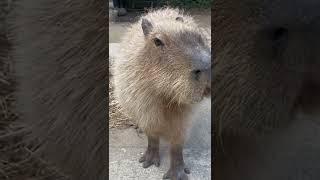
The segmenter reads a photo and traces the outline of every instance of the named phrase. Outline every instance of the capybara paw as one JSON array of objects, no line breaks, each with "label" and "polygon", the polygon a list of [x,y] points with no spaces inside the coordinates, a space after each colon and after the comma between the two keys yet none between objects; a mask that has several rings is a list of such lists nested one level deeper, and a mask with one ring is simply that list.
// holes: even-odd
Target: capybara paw
[{"label": "capybara paw", "polygon": [[164,173],[163,179],[178,180],[188,180],[188,178],[187,174],[190,174],[190,172],[189,168],[183,166],[179,166],[181,167],[171,168],[169,169],[165,175]]},{"label": "capybara paw", "polygon": [[160,161],[159,152],[155,150],[147,150],[144,154],[139,160],[140,163],[143,163],[143,168],[147,168],[153,164],[157,167],[161,166],[160,165]]}]

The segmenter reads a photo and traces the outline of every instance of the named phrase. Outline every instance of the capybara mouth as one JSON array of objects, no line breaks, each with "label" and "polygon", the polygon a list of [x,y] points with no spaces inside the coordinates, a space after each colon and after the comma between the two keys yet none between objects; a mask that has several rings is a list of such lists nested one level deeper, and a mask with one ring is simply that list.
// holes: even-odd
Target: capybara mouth
[{"label": "capybara mouth", "polygon": [[305,112],[312,113],[310,112],[319,111],[320,109],[320,83],[318,82],[310,81],[306,83],[305,83],[300,94],[300,96],[298,96],[295,106],[296,109],[297,107]]},{"label": "capybara mouth", "polygon": [[206,87],[204,90],[204,94],[203,92],[204,97],[208,97],[211,96],[211,87],[207,86],[209,87]]}]

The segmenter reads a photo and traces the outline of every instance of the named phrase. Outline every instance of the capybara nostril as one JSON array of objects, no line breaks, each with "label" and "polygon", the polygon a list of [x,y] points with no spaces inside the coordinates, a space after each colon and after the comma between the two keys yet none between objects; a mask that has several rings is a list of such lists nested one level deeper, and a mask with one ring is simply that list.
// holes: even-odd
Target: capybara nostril
[{"label": "capybara nostril", "polygon": [[283,27],[278,27],[274,29],[272,33],[272,40],[276,41],[280,41],[284,39],[288,36],[288,29],[287,29]]},{"label": "capybara nostril", "polygon": [[202,72],[202,70],[198,69],[192,71],[192,76],[193,74],[194,79],[199,80],[200,78],[200,76]]},{"label": "capybara nostril", "polygon": [[289,31],[287,28],[283,27],[279,26],[281,27],[274,27],[268,32],[269,34],[269,40],[271,41],[271,45],[273,50],[273,54],[275,58],[276,57],[283,53],[285,49],[288,45],[289,35]]},{"label": "capybara nostril", "polygon": [[202,80],[210,81],[211,79],[211,69],[206,68],[204,69],[196,69],[191,72],[192,74],[193,79],[197,80],[198,81],[204,81]]}]

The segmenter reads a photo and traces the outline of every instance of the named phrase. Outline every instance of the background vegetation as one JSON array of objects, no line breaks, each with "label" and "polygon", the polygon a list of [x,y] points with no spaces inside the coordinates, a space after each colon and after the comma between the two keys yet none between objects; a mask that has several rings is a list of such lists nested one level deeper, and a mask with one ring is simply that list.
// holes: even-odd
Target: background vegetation
[{"label": "background vegetation", "polygon": [[188,9],[193,8],[211,8],[211,7],[213,0],[170,0],[172,1],[168,1],[169,5],[170,5],[174,6]]},{"label": "background vegetation", "polygon": [[183,8],[186,9],[199,8],[206,9],[211,8],[211,7],[213,0],[126,0],[125,3],[127,7],[125,8],[130,9],[144,9],[144,7],[157,7],[165,5],[169,5],[175,7]]}]

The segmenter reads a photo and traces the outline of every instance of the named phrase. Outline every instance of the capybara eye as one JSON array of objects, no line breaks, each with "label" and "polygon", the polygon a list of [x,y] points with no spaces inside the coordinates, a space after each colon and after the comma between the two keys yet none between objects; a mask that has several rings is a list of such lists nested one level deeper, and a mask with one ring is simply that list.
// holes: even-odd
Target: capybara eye
[{"label": "capybara eye", "polygon": [[154,40],[155,45],[158,46],[164,46],[164,44],[160,39],[156,38]]},{"label": "capybara eye", "polygon": [[178,17],[177,16],[176,21],[184,22],[183,18],[182,17]]}]

